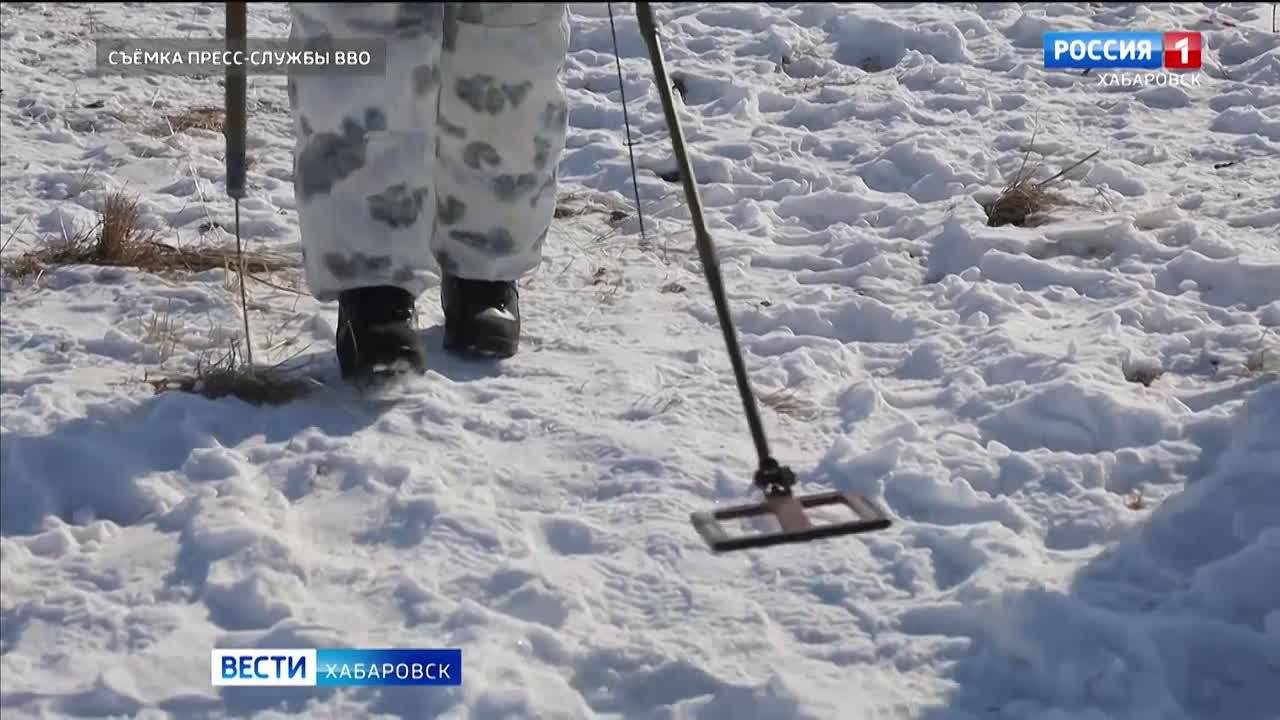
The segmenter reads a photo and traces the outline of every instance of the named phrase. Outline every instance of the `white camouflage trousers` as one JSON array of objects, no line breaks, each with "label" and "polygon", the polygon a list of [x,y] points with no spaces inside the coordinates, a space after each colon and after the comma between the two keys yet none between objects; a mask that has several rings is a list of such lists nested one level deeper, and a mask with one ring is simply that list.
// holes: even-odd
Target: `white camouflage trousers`
[{"label": "white camouflage trousers", "polygon": [[560,76],[570,45],[567,3],[449,3],[291,3],[293,41],[311,47],[342,38],[376,38],[387,42],[386,73],[378,76],[294,74],[287,80],[295,128],[294,181],[307,283],[315,298],[330,302],[344,289],[392,284],[420,296],[438,272],[475,280],[516,280],[537,266],[554,213],[558,164],[567,133],[567,103]]}]

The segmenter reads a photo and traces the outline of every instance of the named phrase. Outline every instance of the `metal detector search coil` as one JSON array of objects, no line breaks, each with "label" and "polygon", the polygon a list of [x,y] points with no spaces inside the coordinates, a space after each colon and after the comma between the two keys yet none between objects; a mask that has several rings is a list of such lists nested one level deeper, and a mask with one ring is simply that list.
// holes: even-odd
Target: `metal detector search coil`
[{"label": "metal detector search coil", "polygon": [[[790,495],[771,497],[760,503],[741,505],[708,512],[696,512],[691,515],[691,520],[696,529],[713,551],[717,553],[785,544],[881,530],[891,526],[891,521],[873,502],[861,495],[833,491],[800,496]],[[772,514],[778,521],[781,529],[775,532],[753,535],[730,536],[723,528],[721,522],[762,516]],[[816,524],[810,521],[804,510],[829,505],[845,505],[857,519],[835,523]]]}]

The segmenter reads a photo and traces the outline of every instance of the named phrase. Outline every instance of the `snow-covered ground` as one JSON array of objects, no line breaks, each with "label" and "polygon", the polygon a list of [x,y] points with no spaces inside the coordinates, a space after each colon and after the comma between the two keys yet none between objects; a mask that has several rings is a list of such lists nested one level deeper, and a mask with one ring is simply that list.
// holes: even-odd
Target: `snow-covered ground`
[{"label": "snow-covered ground", "polygon": [[[894,527],[873,535],[722,556],[709,554],[686,521],[689,512],[747,500],[753,456],[678,186],[658,177],[674,167],[660,106],[630,6],[615,8],[652,247],[642,247],[633,218],[613,229],[609,211],[633,205],[606,5],[577,5],[570,68],[572,138],[562,166],[566,210],[540,270],[524,284],[525,350],[505,364],[463,364],[439,352],[438,303],[429,294],[421,311],[434,369],[400,404],[379,413],[328,390],[282,408],[153,391],[142,379],[183,370],[239,332],[238,295],[222,270],[172,277],[84,265],[3,283],[0,676],[4,717],[663,718],[1272,720],[1280,715],[1280,50],[1268,3],[840,5],[820,3],[660,4],[670,68],[684,80],[686,129],[775,455],[801,473],[805,488],[867,492],[891,511]],[[225,243],[231,217],[218,132],[156,132],[166,116],[223,102],[216,79],[94,77],[93,36],[219,37],[221,4],[6,4],[0,9],[3,262],[89,221],[103,191],[138,193],[148,224],[176,244]],[[212,689],[210,647],[341,646],[463,647],[465,684],[451,689]],[[1200,88],[1099,88],[1097,78],[1041,69],[1040,34],[1047,29],[1202,30],[1209,64]],[[241,226],[250,249],[298,251],[284,78],[251,79],[250,186]],[[335,308],[307,297],[295,272],[248,285],[259,360],[330,367]],[[999,189],[1033,135],[1047,175],[1098,149],[1064,187],[1073,201],[1036,228],[987,227],[980,201]],[[250,4],[250,35],[283,38],[289,21],[284,4]]]}]

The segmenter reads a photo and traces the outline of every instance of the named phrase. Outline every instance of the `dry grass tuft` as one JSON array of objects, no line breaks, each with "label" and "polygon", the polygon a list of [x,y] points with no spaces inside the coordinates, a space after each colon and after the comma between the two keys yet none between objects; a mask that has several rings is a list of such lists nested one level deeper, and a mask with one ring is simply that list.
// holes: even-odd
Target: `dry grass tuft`
[{"label": "dry grass tuft", "polygon": [[98,233],[94,242],[87,245],[88,255],[86,259],[103,263],[115,263],[140,258],[145,247],[155,243],[155,233],[142,227],[140,223],[142,213],[136,198],[130,198],[119,191],[107,195],[100,205],[99,211],[101,218],[96,229]]},{"label": "dry grass tuft", "polygon": [[1136,366],[1124,370],[1124,376],[1127,381],[1133,383],[1140,383],[1145,387],[1149,387],[1164,374],[1163,369],[1158,367],[1144,366]]},{"label": "dry grass tuft", "polygon": [[1145,387],[1150,387],[1154,382],[1162,377],[1165,373],[1162,363],[1156,358],[1131,353],[1121,361],[1122,374],[1127,382],[1141,384]]},{"label": "dry grass tuft", "polygon": [[983,205],[990,227],[1009,225],[1024,227],[1050,208],[1070,204],[1069,200],[1049,188],[1061,180],[1070,172],[1097,155],[1101,151],[1094,152],[1044,180],[1033,180],[1040,167],[1040,162],[1028,168],[1028,162],[1035,138],[1034,133],[1018,170],[993,201]]},{"label": "dry grass tuft", "polygon": [[765,394],[760,397],[760,402],[777,412],[801,420],[814,420],[820,415],[819,410],[810,402],[799,397],[790,389],[781,389],[774,392]]},{"label": "dry grass tuft", "polygon": [[277,366],[252,368],[242,358],[237,346],[233,345],[223,356],[211,362],[207,355],[199,358],[194,374],[146,380],[158,393],[177,391],[200,395],[211,400],[234,397],[253,405],[283,405],[305,397],[316,387],[310,379],[290,377]]},{"label": "dry grass tuft", "polygon": [[586,193],[576,192],[569,192],[559,196],[553,218],[562,219],[582,216],[592,213],[599,213],[607,216],[607,223],[612,227],[616,227],[631,216],[631,211],[620,206],[599,200]]},{"label": "dry grass tuft", "polygon": [[163,364],[173,357],[181,343],[181,325],[173,316],[171,310],[166,310],[163,314],[158,311],[154,311],[149,321],[145,323],[143,342],[155,346],[158,354],[159,362]]},{"label": "dry grass tuft", "polygon": [[18,257],[12,261],[5,263],[3,271],[5,275],[15,278],[22,278],[37,275],[44,269],[44,264],[36,257],[34,253],[28,253]]},{"label": "dry grass tuft", "polygon": [[[196,272],[239,266],[235,248],[180,248],[158,241],[156,233],[140,224],[141,214],[137,199],[114,191],[106,196],[99,209],[100,219],[96,224],[65,239],[57,245],[29,252],[7,265],[5,272],[12,277],[19,278],[41,273],[46,267],[79,264],[132,267],[151,272],[179,271]],[[296,266],[291,259],[258,253],[244,253],[246,272],[271,272]]]},{"label": "dry grass tuft", "polygon": [[993,227],[1008,225],[1023,227],[1050,207],[1065,204],[1060,196],[1046,192],[1036,184],[1028,182],[1025,177],[1019,177],[1004,188],[996,200],[984,207],[988,220],[988,226]]},{"label": "dry grass tuft", "polygon": [[190,129],[201,129],[220,133],[224,131],[225,123],[225,113],[223,109],[218,107],[195,107],[174,115],[165,115],[164,122],[155,126],[152,130],[153,134],[165,137],[186,131]]}]

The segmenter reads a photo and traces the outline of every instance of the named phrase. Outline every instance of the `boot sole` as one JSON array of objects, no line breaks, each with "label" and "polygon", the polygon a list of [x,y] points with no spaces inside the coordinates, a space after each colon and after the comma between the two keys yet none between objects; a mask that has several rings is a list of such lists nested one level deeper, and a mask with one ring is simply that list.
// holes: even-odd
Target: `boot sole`
[{"label": "boot sole", "polygon": [[402,378],[419,377],[426,374],[426,366],[421,366],[407,360],[402,360],[389,364],[378,364],[374,366],[365,366],[354,368],[340,367],[340,376],[344,381],[359,384],[376,384]]},{"label": "boot sole", "polygon": [[500,337],[482,337],[480,338],[470,338],[464,341],[446,338],[443,344],[445,350],[467,358],[488,359],[506,359],[514,356],[518,350],[518,341]]}]

